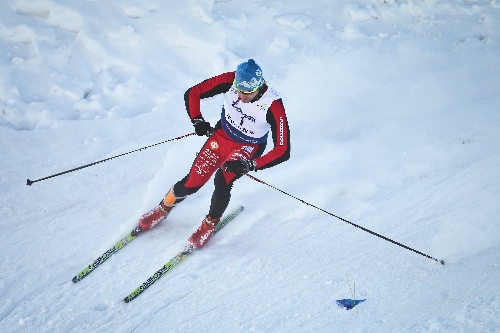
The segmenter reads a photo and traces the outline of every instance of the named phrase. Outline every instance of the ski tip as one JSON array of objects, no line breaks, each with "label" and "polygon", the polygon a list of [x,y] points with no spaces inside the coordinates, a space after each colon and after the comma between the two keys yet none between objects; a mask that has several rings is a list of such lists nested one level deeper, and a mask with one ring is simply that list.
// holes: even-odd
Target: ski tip
[{"label": "ski tip", "polygon": [[73,283],[77,283],[78,281],[78,279],[76,275],[75,277],[73,277],[72,281]]},{"label": "ski tip", "polygon": [[127,297],[123,300],[125,303],[129,303],[130,301],[129,297]]}]

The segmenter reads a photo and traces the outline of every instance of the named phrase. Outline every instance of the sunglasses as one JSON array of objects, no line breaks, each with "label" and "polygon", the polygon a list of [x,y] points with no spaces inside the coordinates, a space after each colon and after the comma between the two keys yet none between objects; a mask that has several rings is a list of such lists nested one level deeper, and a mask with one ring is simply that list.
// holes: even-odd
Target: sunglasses
[{"label": "sunglasses", "polygon": [[233,86],[238,93],[241,93],[247,95],[251,94],[257,91],[260,87],[257,87],[250,91],[246,91],[240,90],[240,89],[236,87],[236,80],[233,81]]}]

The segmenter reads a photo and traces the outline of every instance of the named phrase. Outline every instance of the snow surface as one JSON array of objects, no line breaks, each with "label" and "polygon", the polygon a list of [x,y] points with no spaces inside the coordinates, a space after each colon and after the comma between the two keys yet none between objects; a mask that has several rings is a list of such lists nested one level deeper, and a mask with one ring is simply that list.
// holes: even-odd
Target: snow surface
[{"label": "snow surface", "polygon": [[[500,139],[500,0],[375,0],[335,1],[252,0],[120,1],[5,0],[0,3],[0,250],[0,332],[498,332],[500,328],[499,293],[500,269]],[[446,262],[445,266],[358,229],[247,177],[237,182],[229,210],[243,203],[245,211],[218,234],[204,250],[190,257],[128,305],[121,301],[180,250],[208,210],[213,186],[211,182],[176,208],[167,221],[130,244],[81,282],[73,284],[70,279],[134,227],[140,215],[155,206],[173,183],[185,175],[204,139],[195,136],[144,150],[101,164],[26,186],[26,179],[34,180],[194,131],[184,109],[183,93],[187,88],[211,76],[230,70],[251,57],[261,65],[268,83],[282,95],[291,127],[292,158],[286,163],[254,175],[272,185],[332,213]],[[356,287],[356,297],[368,300],[350,312],[337,307],[334,300],[351,297],[347,280]],[[216,97],[202,103],[205,117],[213,123],[219,118],[221,99]]]}]

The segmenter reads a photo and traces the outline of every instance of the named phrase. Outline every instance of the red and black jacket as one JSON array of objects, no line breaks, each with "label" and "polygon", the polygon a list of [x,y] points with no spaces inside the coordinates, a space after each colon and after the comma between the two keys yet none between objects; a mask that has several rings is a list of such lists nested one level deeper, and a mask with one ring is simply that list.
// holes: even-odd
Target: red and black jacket
[{"label": "red and black jacket", "polygon": [[[266,119],[271,128],[274,147],[264,155],[256,158],[256,162],[258,170],[268,168],[288,160],[290,156],[290,133],[284,107],[281,98],[273,101],[267,112]],[[191,120],[202,117],[200,106],[200,100],[206,98],[212,97],[219,94],[223,94],[229,91],[235,78],[235,72],[228,72],[208,79],[188,89],[184,95],[186,108],[188,114]],[[268,88],[265,84],[253,101],[257,101]]]}]

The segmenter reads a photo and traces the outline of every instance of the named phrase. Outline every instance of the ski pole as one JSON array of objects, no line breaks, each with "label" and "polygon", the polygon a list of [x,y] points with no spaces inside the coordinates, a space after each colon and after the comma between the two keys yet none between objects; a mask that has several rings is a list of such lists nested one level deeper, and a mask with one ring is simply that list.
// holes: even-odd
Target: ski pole
[{"label": "ski pole", "polygon": [[393,240],[387,237],[370,230],[331,213],[325,210],[307,202],[286,192],[267,183],[253,176],[246,174],[250,178],[258,182],[268,186],[278,191],[299,201],[303,203],[321,211],[342,221],[362,230],[392,243],[399,246],[433,260],[443,265],[444,265],[444,260],[440,260],[407,246],[403,244]]},{"label": "ski pole", "polygon": [[154,144],[141,148],[133,150],[129,152],[121,154],[108,158],[101,160],[85,165],[75,168],[62,172],[42,178],[41,179],[33,180],[27,179],[27,185],[31,186],[34,183],[65,174],[85,168],[101,163],[132,153],[144,150],[149,148],[176,140],[180,140],[189,136],[196,135],[194,132],[167,140]]}]

